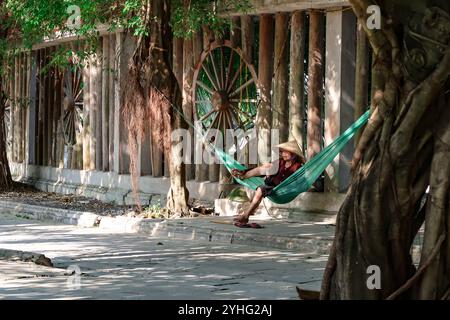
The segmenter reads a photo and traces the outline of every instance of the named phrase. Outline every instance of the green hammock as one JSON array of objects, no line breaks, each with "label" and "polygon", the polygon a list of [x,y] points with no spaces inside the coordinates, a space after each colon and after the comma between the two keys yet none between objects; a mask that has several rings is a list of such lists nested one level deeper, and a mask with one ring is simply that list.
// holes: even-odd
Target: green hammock
[{"label": "green hammock", "polygon": [[[280,184],[274,188],[271,194],[268,198],[273,202],[279,204],[283,204],[291,202],[300,194],[307,191],[319,177],[326,168],[341,151],[360,128],[368,121],[370,114],[370,110],[367,110],[364,114],[349,127],[345,132],[317,154],[299,169]],[[236,160],[230,155],[218,148],[213,144],[205,140],[205,136],[198,128],[194,126],[192,122],[186,118],[183,112],[171,104],[174,109],[183,117],[187,124],[192,127],[197,134],[201,137],[206,148],[217,156],[230,173],[233,169],[246,170],[247,168]],[[238,183],[251,189],[256,190],[260,186],[264,184],[264,179],[261,177],[254,177],[243,180],[235,178]]]},{"label": "green hammock", "polygon": [[[268,198],[273,202],[279,204],[284,204],[289,202],[296,198],[299,194],[307,191],[319,177],[326,168],[341,151],[358,130],[366,123],[369,117],[370,110],[364,114],[340,136],[316,155],[299,169],[280,184],[274,188],[272,193]],[[247,168],[235,160],[232,156],[217,148],[214,148],[216,154],[222,161],[225,166],[230,172],[234,169],[243,170]],[[261,177],[253,177],[248,179],[242,180],[235,178],[238,183],[251,189],[255,190],[260,186],[264,184],[264,179]]]}]

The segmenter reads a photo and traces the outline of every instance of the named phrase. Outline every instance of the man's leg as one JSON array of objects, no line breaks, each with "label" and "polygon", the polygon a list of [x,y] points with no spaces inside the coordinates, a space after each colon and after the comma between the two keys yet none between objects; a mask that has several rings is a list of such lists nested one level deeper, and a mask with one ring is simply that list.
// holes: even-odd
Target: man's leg
[{"label": "man's leg", "polygon": [[251,203],[249,207],[246,211],[235,218],[235,221],[242,223],[248,223],[250,215],[253,215],[257,209],[263,198],[263,192],[261,188],[258,188],[256,191]]}]

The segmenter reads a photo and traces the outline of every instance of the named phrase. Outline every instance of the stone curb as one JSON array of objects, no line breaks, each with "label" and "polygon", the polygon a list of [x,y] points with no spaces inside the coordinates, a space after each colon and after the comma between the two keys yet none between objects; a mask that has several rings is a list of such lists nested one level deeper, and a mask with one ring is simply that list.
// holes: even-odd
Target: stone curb
[{"label": "stone curb", "polygon": [[10,201],[0,200],[0,212],[9,212],[19,217],[40,220],[49,220],[81,227],[98,227],[103,230],[121,233],[136,233],[150,236],[189,240],[199,240],[213,242],[235,244],[242,244],[280,249],[299,250],[306,253],[317,254],[328,254],[332,243],[332,237],[303,236],[282,236],[268,233],[268,229],[254,229],[222,228],[218,225],[208,225],[203,221],[194,219],[172,220],[135,218],[122,216],[116,217],[99,216],[91,212],[82,212],[71,210],[24,204]]}]

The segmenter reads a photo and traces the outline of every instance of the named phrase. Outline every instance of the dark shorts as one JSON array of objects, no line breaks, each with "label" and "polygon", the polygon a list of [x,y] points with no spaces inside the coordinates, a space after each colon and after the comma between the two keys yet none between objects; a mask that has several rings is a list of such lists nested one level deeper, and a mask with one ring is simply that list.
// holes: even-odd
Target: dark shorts
[{"label": "dark shorts", "polygon": [[275,187],[276,186],[272,184],[270,179],[265,179],[264,184],[263,184],[257,188],[259,188],[261,189],[263,197],[265,197],[270,196],[273,191],[273,190]]}]

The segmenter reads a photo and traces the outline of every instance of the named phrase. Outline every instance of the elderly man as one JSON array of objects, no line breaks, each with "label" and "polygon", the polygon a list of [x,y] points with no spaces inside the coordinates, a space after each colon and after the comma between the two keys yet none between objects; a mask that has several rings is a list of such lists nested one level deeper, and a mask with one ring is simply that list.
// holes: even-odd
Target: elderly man
[{"label": "elderly man", "polygon": [[266,176],[263,184],[258,187],[248,209],[234,218],[235,225],[239,227],[244,227],[248,226],[249,217],[254,214],[259,205],[264,197],[270,195],[274,188],[296,171],[305,163],[305,160],[303,154],[296,141],[290,141],[277,146],[280,151],[280,158],[278,161],[278,171],[272,175],[268,175],[275,164],[273,163],[264,164],[258,167],[244,171],[236,170],[236,169],[232,171],[232,175],[242,180],[245,179],[256,176]]}]

